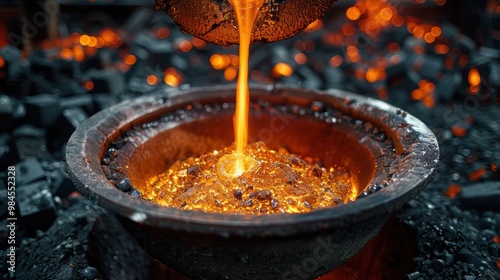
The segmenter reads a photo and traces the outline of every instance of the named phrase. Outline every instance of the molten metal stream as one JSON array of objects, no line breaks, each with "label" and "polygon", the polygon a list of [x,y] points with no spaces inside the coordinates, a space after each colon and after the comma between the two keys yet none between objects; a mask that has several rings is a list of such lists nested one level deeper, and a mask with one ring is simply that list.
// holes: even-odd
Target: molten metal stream
[{"label": "molten metal stream", "polygon": [[243,174],[246,170],[246,161],[251,159],[244,155],[244,149],[247,144],[248,134],[249,95],[248,82],[248,70],[249,50],[253,26],[259,9],[263,4],[264,0],[229,0],[236,14],[239,31],[240,46],[239,55],[239,74],[237,83],[236,100],[236,108],[234,118],[234,125],[236,144],[236,160],[233,168],[226,166],[226,171],[235,177]]}]

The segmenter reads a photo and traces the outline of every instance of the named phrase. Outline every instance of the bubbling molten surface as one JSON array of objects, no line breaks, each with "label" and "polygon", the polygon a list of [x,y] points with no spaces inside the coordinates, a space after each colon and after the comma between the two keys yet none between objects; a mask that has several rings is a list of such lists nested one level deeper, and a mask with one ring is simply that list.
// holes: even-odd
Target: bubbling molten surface
[{"label": "bubbling molten surface", "polygon": [[183,161],[176,161],[167,171],[150,179],[148,188],[151,192],[143,193],[142,197],[163,206],[214,213],[239,214],[304,213],[323,208],[333,207],[348,202],[351,192],[351,178],[348,172],[342,167],[324,168],[319,160],[295,155],[283,149],[276,151],[267,148],[264,143],[258,142],[246,146],[244,156],[245,172],[237,175],[230,171],[234,166],[235,147],[232,146],[197,157],[191,157]]}]

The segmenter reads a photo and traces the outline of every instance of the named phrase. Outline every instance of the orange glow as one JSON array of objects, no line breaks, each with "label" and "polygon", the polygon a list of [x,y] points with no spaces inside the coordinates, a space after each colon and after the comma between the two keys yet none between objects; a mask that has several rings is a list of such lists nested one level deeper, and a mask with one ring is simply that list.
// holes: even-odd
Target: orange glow
[{"label": "orange glow", "polygon": [[89,40],[88,45],[90,47],[96,47],[97,43],[97,38],[93,36],[89,36]]},{"label": "orange glow", "polygon": [[361,58],[361,57],[358,52],[358,48],[356,46],[352,45],[351,45],[347,47],[346,52],[349,59],[353,62],[359,62]]},{"label": "orange glow", "polygon": [[177,87],[181,84],[183,79],[182,74],[172,67],[170,67],[166,69],[164,79],[164,83],[172,87]]},{"label": "orange glow", "polygon": [[147,84],[153,86],[151,85],[156,85],[158,81],[158,78],[154,75],[150,74],[152,75],[148,75],[146,79]]},{"label": "orange glow", "polygon": [[[500,260],[499,258],[496,262],[497,267],[500,269]],[[500,9],[498,7],[497,9],[499,12],[497,13],[500,13]]]},{"label": "orange glow", "polygon": [[224,69],[229,65],[231,61],[229,56],[225,54],[213,54],[210,58],[210,62],[212,66],[215,70],[220,70]]},{"label": "orange glow", "polygon": [[492,163],[490,165],[492,171],[495,172],[499,169],[498,168],[496,164]]},{"label": "orange glow", "polygon": [[94,47],[98,48],[102,48],[105,44],[104,40],[100,37],[96,37],[97,41],[96,46]]},{"label": "orange glow", "polygon": [[405,20],[403,16],[398,15],[394,15],[392,18],[391,22],[394,26],[399,27],[403,26],[405,22]]},{"label": "orange glow", "polygon": [[454,199],[459,193],[460,195],[461,190],[460,186],[457,185],[452,183],[445,192],[444,195],[452,199]]},{"label": "orange glow", "polygon": [[81,62],[85,59],[85,54],[83,50],[82,46],[78,45],[75,45],[73,48],[74,57],[76,61]]},{"label": "orange glow", "polygon": [[228,81],[233,81],[237,76],[237,69],[233,66],[229,66],[229,67],[225,69],[224,74],[224,78]]},{"label": "orange glow", "polygon": [[424,39],[428,44],[429,42],[429,44],[434,42],[435,40],[435,36],[431,33],[429,32],[424,35]]},{"label": "orange glow", "polygon": [[70,36],[71,43],[72,42],[76,44],[79,43],[80,36],[81,35],[75,32],[73,32]]},{"label": "orange glow", "polygon": [[303,30],[306,32],[313,32],[318,30],[322,28],[323,26],[323,21],[319,19],[316,20],[308,25],[306,29]]},{"label": "orange glow", "polygon": [[481,77],[479,72],[477,68],[471,68],[468,75],[468,81],[471,86],[479,86],[481,83]]},{"label": "orange glow", "polygon": [[400,51],[400,47],[398,43],[393,42],[391,43],[390,43],[388,48],[391,53],[398,53]]},{"label": "orange glow", "polygon": [[166,27],[161,27],[156,30],[156,34],[157,38],[161,39],[165,39],[169,37],[170,33],[170,30]]},{"label": "orange glow", "polygon": [[384,0],[358,0],[355,5],[346,10],[346,17],[350,20],[359,20],[358,25],[359,29],[368,35],[376,35],[384,28],[392,23],[397,26],[400,26],[404,24],[404,18],[396,14],[396,8],[390,4],[390,1]]},{"label": "orange glow", "polygon": [[437,37],[441,35],[441,29],[437,26],[435,26],[431,28],[431,32],[433,36]]},{"label": "orange glow", "polygon": [[438,54],[447,54],[449,51],[449,47],[447,45],[443,44],[439,44],[434,47],[434,51]]},{"label": "orange glow", "polygon": [[417,3],[422,4],[426,1],[424,0],[415,0]]},{"label": "orange glow", "polygon": [[0,68],[4,67],[5,63],[5,59],[1,56],[0,57]]},{"label": "orange glow", "polygon": [[434,1],[437,5],[442,6],[446,4],[446,0],[434,0]]},{"label": "orange glow", "polygon": [[230,56],[229,54],[230,61],[230,65],[237,67],[239,66],[239,56],[237,55],[231,54]]},{"label": "orange glow", "polygon": [[454,136],[457,137],[463,137],[467,134],[467,130],[461,126],[455,125],[451,127],[451,131]]},{"label": "orange glow", "polygon": [[415,100],[423,100],[426,96],[425,92],[424,92],[420,89],[416,89],[411,92],[411,97]]},{"label": "orange glow", "polygon": [[479,180],[488,172],[486,168],[483,168],[476,170],[470,173],[469,175],[469,179],[472,181],[477,181]]},{"label": "orange glow", "polygon": [[382,69],[372,67],[368,69],[365,75],[367,81],[371,83],[384,79],[386,75],[385,76],[385,71]]},{"label": "orange glow", "polygon": [[387,7],[386,7],[382,9],[379,14],[380,18],[385,21],[389,21],[391,20],[393,16],[393,12],[391,8]]},{"label": "orange glow", "polygon": [[101,32],[101,36],[105,43],[109,45],[109,44],[113,44],[115,42],[117,35],[110,29],[105,29]]},{"label": "orange glow", "polygon": [[192,48],[192,44],[191,42],[187,40],[182,40],[184,41],[181,41],[179,45],[179,49],[183,52],[189,52]]},{"label": "orange glow", "polygon": [[339,67],[341,64],[342,66],[343,61],[343,57],[340,55],[334,55],[329,61],[330,66],[334,68]]},{"label": "orange glow", "polygon": [[360,18],[361,14],[360,9],[355,6],[348,8],[346,12],[346,17],[350,20],[358,20]]},{"label": "orange glow", "polygon": [[427,80],[423,80],[419,82],[419,86],[424,92],[428,93],[432,92],[435,88],[435,84]]},{"label": "orange glow", "polygon": [[[61,58],[66,59],[64,60],[69,60],[73,59],[74,55],[72,50],[68,48],[63,48],[60,52],[59,54]],[[1,58],[0,61],[0,69],[2,65],[1,64]]]},{"label": "orange glow", "polygon": [[[248,81],[249,71],[248,67],[249,55],[249,50],[252,31],[259,8],[263,5],[264,0],[229,0],[236,14],[239,30],[239,70],[236,95],[236,106],[234,118],[234,127],[236,143],[236,154],[244,155],[244,150],[248,141],[248,129],[249,97]],[[238,156],[234,165],[234,172],[242,174],[245,170],[245,164],[243,156]]]},{"label": "orange glow", "polygon": [[294,59],[297,64],[302,65],[306,63],[307,61],[307,56],[305,54],[301,53],[297,53],[294,57]]},{"label": "orange glow", "polygon": [[418,38],[422,38],[424,36],[425,32],[425,28],[422,26],[419,25],[415,26],[415,27],[412,32],[414,36],[414,37]]},{"label": "orange glow", "polygon": [[341,29],[342,34],[346,36],[352,36],[356,34],[356,31],[353,25],[348,23],[346,24],[344,24]]},{"label": "orange glow", "polygon": [[132,54],[127,54],[126,56],[125,54],[124,60],[125,64],[130,65],[130,66],[135,64],[137,60],[136,56]]},{"label": "orange glow", "polygon": [[498,244],[500,244],[500,237],[498,236],[494,236],[493,239],[494,242]]},{"label": "orange glow", "polygon": [[433,96],[428,96],[426,97],[425,97],[423,101],[424,105],[428,108],[431,108],[435,106],[435,100]]},{"label": "orange glow", "polygon": [[80,44],[84,46],[88,45],[90,42],[90,37],[87,35],[82,35],[79,40]]},{"label": "orange glow", "polygon": [[423,80],[419,82],[419,87],[416,89],[412,91],[411,96],[414,100],[421,100],[424,104],[426,107],[430,108],[434,106],[435,105],[434,94],[435,84],[427,80]]},{"label": "orange glow", "polygon": [[459,61],[459,65],[462,67],[465,67],[466,66],[468,62],[468,58],[467,56],[462,54],[460,57]]},{"label": "orange glow", "polygon": [[92,81],[89,81],[85,82],[84,86],[87,91],[91,91],[94,87],[94,83]]},{"label": "orange glow", "polygon": [[193,42],[192,42],[193,44],[196,48],[201,49],[203,48],[207,45],[206,41],[203,40],[195,37],[194,39],[193,37]]},{"label": "orange glow", "polygon": [[280,77],[287,77],[292,75],[293,73],[293,68],[288,64],[281,62],[274,66],[273,71],[272,69],[273,76]]}]

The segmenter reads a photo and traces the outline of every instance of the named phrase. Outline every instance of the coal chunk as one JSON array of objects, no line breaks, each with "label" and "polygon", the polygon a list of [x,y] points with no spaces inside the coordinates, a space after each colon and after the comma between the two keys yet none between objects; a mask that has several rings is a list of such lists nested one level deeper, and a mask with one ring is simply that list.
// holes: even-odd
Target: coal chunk
[{"label": "coal chunk", "polygon": [[47,230],[53,223],[56,217],[56,213],[53,199],[46,181],[40,181],[16,188],[16,197],[19,210],[20,218],[23,228],[30,232],[34,232],[38,229],[43,230]]},{"label": "coal chunk", "polygon": [[47,80],[53,82],[57,81],[60,73],[59,68],[57,63],[54,63],[48,59],[44,57],[35,56],[31,56],[29,59],[30,63],[30,68],[32,72],[37,74],[43,77]]},{"label": "coal chunk", "polygon": [[15,165],[16,174],[16,185],[20,186],[40,180],[45,178],[45,172],[40,162],[35,158],[30,158],[22,161]]},{"label": "coal chunk", "polygon": [[8,45],[1,49],[0,50],[0,61],[3,63],[0,63],[0,79],[10,79],[16,77],[20,74],[21,67],[20,62],[21,64],[21,52],[15,47],[11,45]]},{"label": "coal chunk", "polygon": [[12,126],[13,126],[15,106],[13,101],[8,96],[4,95],[0,95],[0,119],[2,120],[0,123],[0,132],[5,132],[9,131]]},{"label": "coal chunk", "polygon": [[93,84],[93,88],[89,91],[92,93],[108,93],[115,94],[123,92],[125,89],[125,79],[122,73],[115,71],[102,71],[92,70],[87,73],[87,77]]},{"label": "coal chunk", "polygon": [[120,190],[124,192],[127,192],[131,190],[132,186],[129,179],[128,178],[124,178],[119,182],[117,183],[116,187]]},{"label": "coal chunk", "polygon": [[500,210],[500,203],[498,203],[500,200],[500,183],[493,181],[489,181],[470,185],[462,188],[461,194],[459,196],[460,202],[462,207],[468,209],[489,210],[493,210],[497,211]]},{"label": "coal chunk", "polygon": [[24,101],[25,102],[26,114],[25,119],[26,123],[34,125],[38,127],[46,128],[55,123],[61,112],[60,101],[58,97],[50,94],[38,94],[40,95],[26,97]]},{"label": "coal chunk", "polygon": [[70,108],[68,109],[64,109],[54,125],[50,130],[50,132],[47,136],[49,141],[50,147],[48,147],[52,150],[56,150],[61,148],[68,140],[77,127],[88,118],[87,114],[83,109],[79,108]]},{"label": "coal chunk", "polygon": [[47,154],[46,147],[46,135],[45,130],[28,125],[23,125],[16,128],[12,131],[11,137],[9,140],[9,145],[11,152],[12,159],[15,161],[22,161],[33,157],[38,158],[43,158]]},{"label": "coal chunk", "polygon": [[476,267],[478,267],[482,265],[482,263],[480,259],[468,249],[462,249],[458,252],[458,256],[461,261],[472,264]]}]

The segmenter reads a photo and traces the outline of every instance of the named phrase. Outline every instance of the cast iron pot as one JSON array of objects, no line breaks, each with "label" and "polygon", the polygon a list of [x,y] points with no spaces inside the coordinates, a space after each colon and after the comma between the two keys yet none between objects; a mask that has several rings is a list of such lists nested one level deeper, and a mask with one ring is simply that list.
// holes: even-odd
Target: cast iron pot
[{"label": "cast iron pot", "polygon": [[78,127],[67,144],[66,157],[68,172],[80,191],[89,198],[117,215],[125,227],[153,257],[180,273],[194,279],[310,279],[323,275],[355,254],[376,234],[391,214],[419,192],[433,179],[438,164],[439,150],[435,136],[421,121],[401,110],[381,101],[338,90],[320,91],[269,85],[251,85],[250,138],[254,141],[263,141],[272,148],[284,147],[292,153],[321,158],[326,167],[338,165],[345,166],[351,174],[358,196],[354,201],[335,207],[301,214],[239,215],[215,214],[161,207],[137,196],[138,192],[125,193],[116,188],[115,184],[126,177],[138,191],[146,194],[149,190],[146,183],[151,177],[161,173],[176,160],[198,155],[233,143],[232,117],[234,110],[234,86],[201,87],[142,97],[120,103],[93,116]]}]

